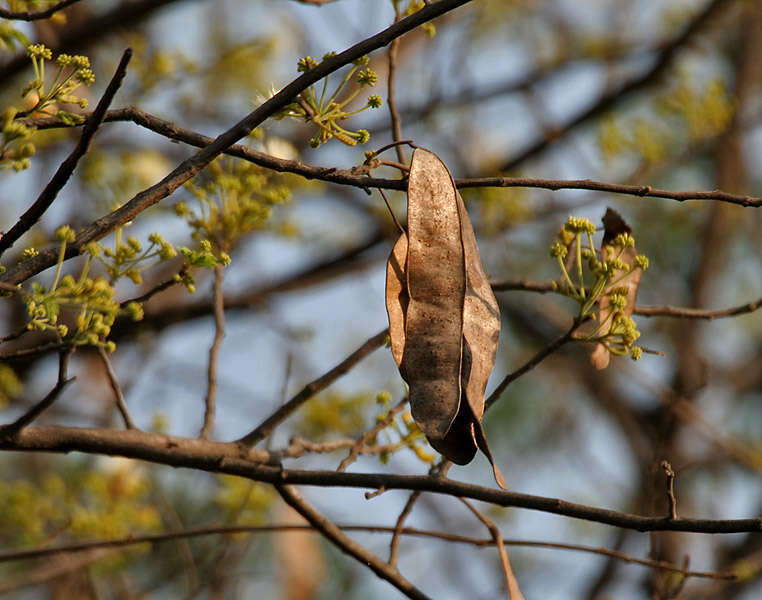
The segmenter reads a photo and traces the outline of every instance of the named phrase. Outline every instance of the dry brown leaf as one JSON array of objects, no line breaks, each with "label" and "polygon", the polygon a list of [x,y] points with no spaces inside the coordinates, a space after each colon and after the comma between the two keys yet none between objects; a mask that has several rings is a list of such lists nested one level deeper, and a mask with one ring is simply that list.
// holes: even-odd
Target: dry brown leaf
[{"label": "dry brown leaf", "polygon": [[503,479],[491,456],[481,422],[484,410],[484,391],[495,360],[500,324],[498,305],[482,267],[473,230],[463,202],[446,167],[436,155],[419,147],[413,154],[408,185],[408,233],[399,237],[387,263],[386,305],[389,317],[392,352],[404,379],[409,383],[412,415],[432,446],[450,460],[458,464],[470,463],[478,448],[482,450],[491,462],[498,485],[505,487]]},{"label": "dry brown leaf", "polygon": [[[622,312],[627,316],[631,316],[635,306],[637,293],[643,270],[639,268],[634,268],[637,252],[635,248],[626,248],[621,255],[621,260],[630,267],[630,272],[619,280],[622,271],[616,270],[611,280],[618,280],[611,288],[627,288],[626,305]],[[608,207],[602,219],[604,226],[604,235],[601,246],[601,261],[616,257],[620,251],[620,247],[613,245],[616,236],[622,233],[631,234],[632,230],[617,212]],[[603,344],[598,343],[591,354],[590,359],[593,366],[600,370],[607,368],[610,362],[610,352]],[[610,292],[606,291],[599,299],[598,323],[603,323],[611,319]]]}]

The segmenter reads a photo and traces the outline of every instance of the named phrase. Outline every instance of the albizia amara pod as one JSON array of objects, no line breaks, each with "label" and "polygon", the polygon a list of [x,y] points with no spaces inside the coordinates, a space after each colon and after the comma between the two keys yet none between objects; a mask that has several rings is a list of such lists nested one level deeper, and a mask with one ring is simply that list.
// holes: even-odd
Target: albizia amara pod
[{"label": "albizia amara pod", "polygon": [[499,308],[482,266],[473,229],[461,197],[447,168],[437,156],[425,149],[418,148],[413,152],[408,183],[408,231],[398,239],[387,262],[386,303],[389,318],[392,352],[404,380],[408,383],[412,416],[427,438],[432,447],[454,463],[467,465],[473,458],[480,448],[491,462],[497,484],[505,488],[504,480],[491,455],[481,422],[484,411],[484,396],[488,378],[494,366],[500,326]]}]

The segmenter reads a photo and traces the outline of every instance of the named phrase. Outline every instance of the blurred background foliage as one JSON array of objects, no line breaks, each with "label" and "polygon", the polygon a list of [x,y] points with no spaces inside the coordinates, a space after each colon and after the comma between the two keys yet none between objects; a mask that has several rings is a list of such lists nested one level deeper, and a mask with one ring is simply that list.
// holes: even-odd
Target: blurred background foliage
[{"label": "blurred background foliage", "polygon": [[[455,177],[516,176],[602,180],[680,190],[713,189],[762,197],[762,5],[754,0],[476,0],[399,41],[395,95],[405,137],[438,153]],[[216,272],[223,268],[228,330],[220,356],[216,439],[234,440],[385,326],[383,265],[396,233],[379,197],[358,189],[305,180],[226,157],[101,243],[114,251],[109,267],[94,260],[89,276],[106,278],[118,303],[141,296],[167,279],[181,282],[141,303],[145,317],[117,316],[107,338],[117,346],[110,359],[137,427],[195,436],[201,424],[213,323],[211,298]],[[605,372],[592,369],[584,345],[569,345],[510,386],[484,421],[493,451],[511,489],[648,515],[666,514],[665,477],[658,463],[668,459],[677,472],[676,490],[680,515],[738,519],[762,512],[762,315],[754,313],[709,321],[635,316],[643,345],[666,355],[615,359]],[[93,108],[127,45],[136,52],[112,109],[131,105],[190,130],[214,137],[297,76],[297,60],[339,51],[390,25],[397,10],[418,10],[423,2],[343,0],[328,2],[219,0],[215,2],[83,0],[47,19],[27,23],[0,19],[0,225],[6,232],[39,193],[78,138],[78,129],[27,127],[37,101],[21,91],[35,76],[24,45],[43,43],[57,55],[86,55],[97,81],[75,92]],[[720,203],[527,188],[476,188],[464,192],[491,279],[553,280],[558,270],[547,249],[570,213],[599,223],[608,205],[623,214],[651,265],[640,285],[639,304],[723,309],[762,297],[761,211]],[[294,532],[201,537],[0,565],[0,591],[13,598],[388,598],[391,588],[309,533]],[[0,455],[0,536],[6,550],[221,524],[297,523],[270,488],[240,479],[177,471],[110,458]],[[762,540],[759,535],[644,534],[512,508],[490,511],[507,538],[585,543],[679,564],[689,555],[691,569],[737,572],[739,580],[681,579],[600,556],[534,548],[511,547],[513,567],[526,598],[758,598],[762,593]],[[358,438],[385,418],[390,422],[371,441],[386,448],[358,459],[349,469],[425,474],[434,455],[406,413],[392,411],[405,392],[388,349],[379,350],[276,430],[267,445],[285,449],[294,434],[316,443]],[[83,227],[157,181],[195,150],[128,122],[104,123],[76,174],[38,224],[1,257],[5,268],[56,241],[59,226]],[[353,147],[333,138],[314,149],[315,126],[302,118],[270,119],[241,143],[274,156],[342,169],[362,164],[363,153],[391,141],[387,94],[388,54],[382,50],[368,57],[383,107],[349,117],[341,126],[369,132],[371,141]],[[5,296],[0,307],[0,403],[7,423],[45,395],[56,381],[55,331],[28,331],[26,304]],[[402,572],[436,598],[501,598],[502,581],[495,551],[405,537],[399,558]],[[566,297],[512,291],[498,293],[503,319],[498,365],[489,388],[567,328],[576,309]],[[77,376],[42,422],[105,427],[119,424],[104,365],[96,349],[85,345],[71,357],[70,373]],[[367,502],[359,490],[305,490],[319,508],[338,522],[394,525],[408,495],[389,491]],[[473,516],[452,499],[423,496],[406,523],[412,526],[477,536]],[[349,449],[306,453],[285,460],[295,468],[336,468]],[[450,471],[453,478],[491,486],[488,464],[482,459]],[[6,0],[1,7],[19,11],[44,9],[53,1]],[[389,537],[358,532],[356,538],[384,556]],[[83,112],[60,96],[50,99],[48,114]],[[85,258],[64,262],[63,273],[79,278]],[[142,259],[135,278],[113,261]],[[404,214],[404,194],[389,194],[397,214]],[[55,277],[51,269],[35,279],[48,289]],[[362,109],[368,97],[363,92],[348,109]],[[397,178],[397,171],[381,166],[374,174]],[[330,77],[331,91],[344,73]]]}]

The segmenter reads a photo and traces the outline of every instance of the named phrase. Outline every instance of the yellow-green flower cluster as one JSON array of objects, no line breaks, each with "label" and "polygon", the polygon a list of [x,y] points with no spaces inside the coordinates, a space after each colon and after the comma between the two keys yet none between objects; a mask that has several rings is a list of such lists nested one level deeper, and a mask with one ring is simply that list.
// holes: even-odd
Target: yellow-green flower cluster
[{"label": "yellow-green flower cluster", "polygon": [[55,237],[61,243],[54,281],[49,289],[37,282],[32,283],[30,292],[21,292],[30,319],[27,325],[28,330],[52,331],[63,341],[73,346],[84,345],[101,346],[112,352],[115,347],[114,343],[107,340],[116,317],[123,312],[137,320],[143,317],[142,306],[132,301],[124,310],[114,299],[115,290],[108,281],[100,277],[94,279],[88,276],[93,259],[99,252],[98,244],[87,245],[87,259],[78,280],[69,274],[61,276],[67,244],[72,243],[76,238],[75,232],[67,225],[56,229]]},{"label": "yellow-green flower cluster", "polygon": [[[31,58],[34,69],[35,78],[27,84],[22,93],[23,97],[31,96],[33,104],[26,114],[41,113],[59,117],[65,122],[72,124],[80,123],[83,119],[80,115],[74,114],[60,109],[61,104],[77,105],[81,110],[88,107],[88,99],[72,95],[82,84],[88,86],[95,82],[95,76],[90,67],[89,60],[86,56],[62,54],[56,58],[57,71],[48,89],[45,72],[46,61],[52,61],[52,52],[42,44],[35,44],[27,47],[27,55]],[[50,109],[55,106],[55,110]]]},{"label": "yellow-green flower cluster", "polygon": [[635,247],[635,241],[631,233],[620,233],[611,241],[607,243],[605,252],[596,249],[592,237],[595,231],[594,225],[587,219],[570,216],[551,245],[550,255],[556,259],[562,276],[560,282],[555,282],[552,289],[578,302],[579,308],[577,319],[582,320],[593,318],[599,309],[599,301],[605,297],[608,315],[585,340],[603,343],[612,353],[621,355],[630,353],[635,358],[640,358],[642,350],[632,345],[640,335],[633,320],[629,315],[632,311],[628,304],[631,290],[624,280],[635,269],[645,270],[648,266],[648,258],[641,254],[624,260],[624,252]]},{"label": "yellow-green flower cluster", "polygon": [[212,266],[229,263],[230,259],[227,253],[248,233],[267,227],[274,206],[289,202],[292,190],[286,185],[276,182],[268,171],[249,162],[226,157],[213,161],[204,173],[186,187],[198,202],[193,205],[183,201],[175,204],[175,213],[187,221],[191,228],[193,238],[200,243],[200,251],[180,250],[192,266]]},{"label": "yellow-green flower cluster", "polygon": [[[411,450],[423,462],[429,464],[434,463],[435,455],[429,451],[425,436],[415,422],[410,412],[406,411],[400,416],[391,420],[388,426],[379,433],[390,447],[379,454],[380,461],[385,464],[393,453],[404,448]],[[376,396],[376,401],[382,408],[382,412],[377,415],[376,422],[380,423],[388,418],[392,410],[391,403],[391,395],[387,392],[381,392]],[[368,443],[375,444],[379,443],[378,436]]]},{"label": "yellow-green flower cluster", "polygon": [[142,272],[151,267],[155,258],[161,261],[173,259],[177,254],[177,250],[158,233],[149,234],[149,246],[144,249],[141,242],[133,236],[124,237],[124,228],[119,227],[115,233],[113,247],[107,247],[100,243],[94,243],[87,246],[86,251],[105,266],[112,282],[126,276],[136,285],[142,283]]},{"label": "yellow-green flower cluster", "polygon": [[[309,120],[318,126],[318,132],[310,141],[310,145],[315,148],[330,139],[335,138],[352,147],[358,143],[366,143],[370,138],[369,131],[362,129],[354,131],[345,128],[339,123],[368,108],[379,108],[383,103],[381,97],[375,94],[371,95],[364,106],[356,110],[348,110],[347,108],[365,86],[372,87],[376,85],[379,76],[367,66],[369,62],[368,56],[353,60],[353,65],[332,93],[328,94],[328,78],[323,79],[322,88],[319,95],[314,85],[302,92],[298,101],[289,104],[274,115],[277,120],[288,117]],[[309,55],[298,61],[297,68],[298,72],[305,72],[316,67],[319,63]],[[357,88],[347,94],[345,89],[353,80]],[[335,53],[329,52],[322,58],[325,60],[333,57]],[[276,92],[272,89],[271,96]]]}]

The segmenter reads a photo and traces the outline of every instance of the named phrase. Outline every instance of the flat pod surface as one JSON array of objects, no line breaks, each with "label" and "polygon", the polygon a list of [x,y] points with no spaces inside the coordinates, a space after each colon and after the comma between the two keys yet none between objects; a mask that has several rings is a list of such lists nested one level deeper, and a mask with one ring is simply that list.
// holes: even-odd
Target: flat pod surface
[{"label": "flat pod surface", "polygon": [[436,155],[422,148],[416,148],[411,164],[408,189],[408,232],[398,239],[387,262],[386,297],[392,352],[402,375],[409,385],[411,410],[413,417],[433,447],[455,463],[465,464],[471,461],[478,447],[483,450],[493,465],[496,481],[505,488],[504,482],[492,459],[481,424],[484,407],[484,391],[495,360],[500,324],[498,305],[482,267],[474,233],[463,202],[446,167]]},{"label": "flat pod surface", "polygon": [[417,148],[412,158],[408,187],[408,245],[406,279],[409,301],[405,322],[405,345],[400,367],[407,375],[410,386],[410,401],[413,417],[427,437],[434,440],[444,438],[459,411],[461,390],[460,376],[461,362],[462,316],[466,285],[460,216],[448,169],[434,154]]}]

